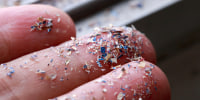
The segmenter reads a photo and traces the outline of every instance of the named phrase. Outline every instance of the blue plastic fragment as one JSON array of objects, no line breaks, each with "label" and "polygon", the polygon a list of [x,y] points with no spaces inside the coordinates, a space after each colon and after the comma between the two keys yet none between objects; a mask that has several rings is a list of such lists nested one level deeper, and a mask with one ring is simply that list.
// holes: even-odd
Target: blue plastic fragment
[{"label": "blue plastic fragment", "polygon": [[124,49],[127,50],[128,48],[128,46],[124,46]]},{"label": "blue plastic fragment", "polygon": [[101,53],[105,53],[105,47],[101,47]]},{"label": "blue plastic fragment", "polygon": [[94,36],[93,41],[96,41],[96,37],[95,38]]},{"label": "blue plastic fragment", "polygon": [[84,65],[83,68],[86,69],[87,67],[87,65]]}]

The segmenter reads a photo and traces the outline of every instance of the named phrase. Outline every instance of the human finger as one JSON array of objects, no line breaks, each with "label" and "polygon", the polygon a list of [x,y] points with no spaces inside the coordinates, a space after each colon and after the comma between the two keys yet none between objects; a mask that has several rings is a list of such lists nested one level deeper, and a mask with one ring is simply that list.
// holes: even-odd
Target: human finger
[{"label": "human finger", "polygon": [[50,46],[54,46],[59,44],[65,41],[70,39],[70,37],[75,37],[75,27],[73,22],[71,18],[64,12],[56,8],[50,6],[44,5],[28,5],[24,6],[20,6],[4,8],[0,9],[0,21],[1,19],[0,26],[0,63],[6,62],[8,61],[24,55],[32,52],[35,51],[46,48]]},{"label": "human finger", "polygon": [[[29,99],[38,100],[42,100],[57,96],[70,91],[78,86],[94,79],[104,74],[109,72],[113,69],[116,69],[115,65],[123,64],[135,60],[139,61],[142,60],[141,55],[145,59],[150,61],[155,62],[155,52],[151,43],[145,36],[138,31],[129,27],[105,27],[101,28],[97,28],[94,34],[88,35],[79,39],[73,39],[57,47],[54,47],[37,52],[30,54],[3,65],[2,66],[1,74],[0,79],[4,81],[3,85],[0,85],[0,90],[4,90],[4,95],[0,96],[5,99],[16,97],[20,98],[20,100],[25,100]],[[9,87],[9,90],[2,87]],[[11,89],[14,92],[10,92]]]},{"label": "human finger", "polygon": [[123,65],[119,68],[110,72],[107,74],[90,82],[83,85],[64,95],[57,97],[56,100],[169,100],[171,99],[170,88],[169,83],[164,73],[156,66],[151,63],[144,61],[140,62],[134,61],[127,64]]}]

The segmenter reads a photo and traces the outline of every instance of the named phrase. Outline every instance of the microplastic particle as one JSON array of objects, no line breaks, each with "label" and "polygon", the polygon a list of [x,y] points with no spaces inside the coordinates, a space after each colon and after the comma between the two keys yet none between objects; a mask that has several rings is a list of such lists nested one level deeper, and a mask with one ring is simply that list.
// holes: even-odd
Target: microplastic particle
[{"label": "microplastic particle", "polygon": [[140,62],[138,66],[142,68],[144,68],[146,64],[145,62]]},{"label": "microplastic particle", "polygon": [[120,70],[123,72],[125,72],[126,71],[124,67]]},{"label": "microplastic particle", "polygon": [[71,60],[66,60],[65,63],[65,65],[68,65],[70,61]]},{"label": "microplastic particle", "polygon": [[86,69],[87,67],[87,65],[84,65],[83,68]]},{"label": "microplastic particle", "polygon": [[101,71],[105,71],[107,69],[101,69]]},{"label": "microplastic particle", "polygon": [[150,93],[150,89],[148,87],[146,90],[147,95],[148,94]]},{"label": "microplastic particle", "polygon": [[13,67],[8,67],[9,71],[7,74],[7,76],[12,77],[12,75],[15,71]]},{"label": "microplastic particle", "polygon": [[112,58],[110,59],[112,63],[117,63],[117,58]]},{"label": "microplastic particle", "polygon": [[53,25],[52,23],[52,19],[40,17],[38,17],[38,22],[34,23],[36,24],[31,26],[31,31],[36,30],[42,31],[41,30],[47,29],[48,32],[50,32]]},{"label": "microplastic particle", "polygon": [[32,54],[31,59],[33,59],[33,60],[37,58],[37,55],[33,55]]},{"label": "microplastic particle", "polygon": [[51,28],[49,28],[48,27],[47,32],[50,32],[51,30]]},{"label": "microplastic particle", "polygon": [[38,69],[36,73],[41,74],[45,74],[46,72],[44,70]]},{"label": "microplastic particle", "polygon": [[131,65],[129,63],[128,65],[129,69]]},{"label": "microplastic particle", "polygon": [[123,99],[125,95],[121,92],[117,95],[117,100],[122,100]]},{"label": "microplastic particle", "polygon": [[96,41],[96,37],[95,38],[94,36],[93,41]]},{"label": "microplastic particle", "polygon": [[128,46],[126,46],[122,47],[126,50],[128,49]]},{"label": "microplastic particle", "polygon": [[56,74],[51,74],[53,75],[50,75],[51,80],[55,80],[57,76]]},{"label": "microplastic particle", "polygon": [[60,16],[57,20],[58,24],[61,20],[61,19]]},{"label": "microplastic particle", "polygon": [[101,81],[104,83],[106,83],[106,81],[104,80]]},{"label": "microplastic particle", "polygon": [[121,90],[125,91],[125,89],[121,87]]},{"label": "microplastic particle", "polygon": [[116,69],[116,67],[111,67],[111,69]]},{"label": "microplastic particle", "polygon": [[12,75],[9,71],[9,73],[7,73],[7,76],[12,77]]},{"label": "microplastic particle", "polygon": [[63,68],[66,70],[67,70],[67,67]]},{"label": "microplastic particle", "polygon": [[61,76],[60,81],[64,81],[64,78],[62,77]]},{"label": "microplastic particle", "polygon": [[50,61],[52,64],[53,60],[53,59],[51,59]]},{"label": "microplastic particle", "polygon": [[149,84],[145,82],[145,86],[147,86]]},{"label": "microplastic particle", "polygon": [[101,53],[105,53],[105,47],[101,47]]},{"label": "microplastic particle", "polygon": [[107,92],[107,89],[104,88],[103,91],[104,93]]},{"label": "microplastic particle", "polygon": [[156,67],[152,64],[149,65],[153,68]]},{"label": "microplastic particle", "polygon": [[97,65],[100,67],[102,67],[101,63],[98,61],[96,61]]},{"label": "microplastic particle", "polygon": [[104,60],[103,61],[106,59],[102,58],[97,59],[100,61]]}]

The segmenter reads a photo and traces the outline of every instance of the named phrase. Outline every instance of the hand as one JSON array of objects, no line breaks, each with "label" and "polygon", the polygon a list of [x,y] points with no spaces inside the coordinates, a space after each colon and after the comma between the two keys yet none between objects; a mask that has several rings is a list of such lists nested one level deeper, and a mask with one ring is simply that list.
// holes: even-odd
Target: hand
[{"label": "hand", "polygon": [[[0,55],[1,53],[0,62],[2,63],[0,67],[0,100],[45,100],[53,98],[60,100],[138,100],[170,100],[170,89],[168,81],[166,77],[162,71],[152,63],[156,61],[154,49],[149,40],[142,34],[136,30],[129,32],[126,28],[118,27],[107,27],[107,29],[95,29],[97,34],[89,35],[78,39],[70,38],[71,37],[75,37],[75,29],[74,24],[70,17],[63,12],[53,7],[41,5],[31,5],[27,6],[23,6],[6,8],[0,10],[0,20],[1,18],[0,27]],[[52,30],[48,32],[48,28],[34,29],[31,32],[31,26],[41,21],[36,19],[39,17],[45,18],[41,20],[52,19],[53,23]],[[71,40],[61,44],[59,44],[67,40]],[[57,45],[56,47],[49,47]]]}]

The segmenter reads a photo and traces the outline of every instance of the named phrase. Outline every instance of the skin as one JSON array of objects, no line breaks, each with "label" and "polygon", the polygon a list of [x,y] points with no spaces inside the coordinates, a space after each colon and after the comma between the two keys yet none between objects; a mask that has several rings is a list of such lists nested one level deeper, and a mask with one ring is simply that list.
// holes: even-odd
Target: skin
[{"label": "skin", "polygon": [[[116,100],[120,98],[116,97],[121,93],[122,93],[126,94],[119,100],[133,100],[131,99],[137,100],[142,97],[142,100],[170,100],[170,90],[167,78],[166,77],[162,71],[156,66],[146,61],[143,61],[139,63],[135,61],[132,61],[132,62],[125,64],[119,68],[110,72],[110,73],[106,74],[101,77],[94,80],[75,89],[67,94],[61,96],[57,98],[59,100],[72,99],[72,98],[76,100]],[[144,70],[148,68],[149,68],[153,71],[148,71],[153,73],[151,74],[153,75],[146,75],[147,71]],[[141,66],[142,63],[145,63],[145,66]],[[126,69],[124,70],[126,71],[122,71],[122,68]],[[161,86],[165,84],[165,87]]]},{"label": "skin", "polygon": [[[48,6],[38,5],[32,5],[30,6],[24,6],[20,7],[8,8],[9,9],[19,9],[17,14],[25,8],[27,13],[30,12],[37,13],[39,14],[27,23],[28,27],[32,25],[31,23],[35,22],[38,16],[42,16],[49,17],[56,21],[55,14],[59,13],[62,21],[58,25],[54,24],[51,32],[46,35],[46,30],[42,31],[34,31],[30,32],[30,27],[26,29],[18,30],[17,29],[20,29],[21,25],[17,27],[15,32],[21,34],[27,31],[31,34],[25,37],[29,38],[31,40],[38,39],[38,41],[28,42],[23,42],[19,39],[15,39],[19,36],[9,36],[13,38],[9,39],[9,40],[12,45],[7,46],[7,44],[3,47],[2,45],[2,54],[7,50],[17,50],[13,54],[7,53],[6,56],[12,56],[8,57],[1,58],[2,62],[7,60],[8,62],[0,67],[0,99],[5,100],[43,100],[60,96],[61,95],[60,99],[64,98],[72,93],[76,93],[81,96],[81,92],[87,88],[94,88],[97,90],[94,95],[97,100],[102,98],[103,95],[108,99],[112,99],[116,96],[111,96],[100,93],[102,89],[99,84],[94,84],[94,79],[106,74],[105,77],[110,78],[111,82],[116,80],[116,78],[109,77],[113,72],[111,68],[118,65],[122,65],[128,62],[132,65],[137,63],[127,58],[134,58],[136,53],[137,62],[143,62],[146,60],[155,63],[156,61],[155,52],[151,43],[145,36],[138,31],[134,30],[126,33],[126,30],[124,30],[119,34],[125,33],[126,36],[128,36],[127,41],[137,41],[137,44],[130,43],[129,46],[135,46],[141,48],[138,52],[132,51],[128,48],[128,56],[123,49],[124,56],[117,60],[117,63],[110,63],[106,61],[101,63],[103,67],[98,67],[100,66],[96,63],[97,59],[97,56],[102,55],[102,51],[98,48],[96,54],[89,54],[88,51],[92,50],[87,48],[95,44],[96,47],[100,47],[103,45],[98,44],[101,37],[106,41],[113,41],[114,43],[119,40],[108,37],[108,33],[100,31],[94,31],[102,35],[96,36],[98,43],[92,42],[88,44],[88,39],[93,39],[90,35],[80,38],[76,40],[73,39],[62,44],[58,46],[49,48],[42,50],[46,46],[40,46],[48,41],[49,45],[51,46],[61,43],[57,41],[63,42],[71,36],[74,36],[75,30],[74,25],[70,18],[62,12],[54,8]],[[136,75],[135,71],[129,70],[131,74],[127,74],[123,81],[128,84],[134,88],[136,87],[136,83],[134,80],[141,80],[141,82],[146,82],[157,81],[158,92],[152,89],[152,93],[158,95],[152,95],[151,98],[147,98],[146,100],[169,100],[170,96],[170,90],[168,82],[166,77],[162,71],[159,68],[155,67],[152,72],[152,78],[146,80],[141,77],[144,73],[144,69],[139,69]],[[59,28],[69,34],[59,34],[63,32],[63,31],[58,32],[53,29]],[[10,67],[14,68],[15,72],[10,76],[6,75],[11,71]],[[111,43],[110,47],[112,54],[116,49]],[[48,16],[44,13],[44,9],[48,9],[47,12],[52,11]],[[31,48],[33,47],[41,51],[33,52],[37,50],[33,49],[23,50],[27,48],[27,47]],[[4,33],[5,34],[15,35],[12,29],[12,32]],[[24,13],[25,19],[31,17]],[[121,66],[115,70],[120,73]],[[114,85],[118,87],[121,81],[119,81]],[[113,89],[108,88],[107,91],[114,92]],[[15,57],[21,57],[11,61],[9,61]],[[73,49],[73,51],[69,53],[68,49]],[[46,42],[41,42],[45,38],[46,38]],[[108,45],[109,42],[102,42]],[[17,49],[22,53],[18,54]],[[134,32],[134,36],[132,36],[131,32]],[[87,68],[82,67],[87,64]],[[133,79],[129,81],[128,77]],[[79,42],[78,46],[74,45]],[[38,11],[35,9],[43,9]],[[138,57],[139,54],[143,57]],[[5,65],[8,68],[5,70]],[[21,43],[20,46],[16,44]],[[117,52],[118,55],[122,53]],[[128,93],[132,91],[127,90]],[[1,44],[6,42],[2,41]],[[6,8],[2,10],[8,10]],[[21,23],[24,23],[21,19]],[[38,12],[33,12],[36,10]],[[28,53],[31,54],[24,55]],[[32,36],[32,34],[36,34]]]},{"label": "skin", "polygon": [[[58,9],[55,8],[50,6],[38,5],[30,5],[28,6],[24,6],[14,7],[4,8],[0,10],[0,17],[1,21],[0,26],[0,55],[1,55],[0,59],[0,63],[3,63],[9,61],[26,54],[39,50],[43,49],[48,47],[57,45],[65,41],[70,39],[70,36],[75,37],[75,29],[74,24],[71,18],[66,14]],[[53,28],[51,32],[47,33],[47,30],[39,31],[31,31],[31,26],[35,24],[36,21],[37,23],[37,18],[42,16],[45,18],[51,18],[53,21]],[[57,22],[58,16],[55,15],[60,15],[61,22]]]}]

